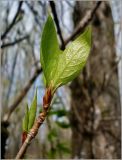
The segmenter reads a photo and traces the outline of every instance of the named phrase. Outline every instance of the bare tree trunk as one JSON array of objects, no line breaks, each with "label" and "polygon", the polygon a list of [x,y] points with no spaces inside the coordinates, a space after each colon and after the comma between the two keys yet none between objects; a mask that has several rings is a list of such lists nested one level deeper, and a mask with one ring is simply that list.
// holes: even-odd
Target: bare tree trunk
[{"label": "bare tree trunk", "polygon": [[[71,83],[71,114],[70,119],[72,126],[72,158],[94,158],[98,159],[100,158],[107,159],[120,158],[120,152],[121,144],[119,136],[121,135],[120,130],[120,101],[118,85],[117,68],[116,56],[114,47],[115,43],[114,38],[114,25],[110,6],[107,2],[103,2],[99,9],[97,11],[93,20],[92,27],[92,45],[93,45],[87,65],[82,72],[80,76]],[[95,2],[85,2],[77,1],[75,5],[74,13],[73,14],[74,24],[77,25],[77,24],[85,14],[88,9],[92,8]]]}]

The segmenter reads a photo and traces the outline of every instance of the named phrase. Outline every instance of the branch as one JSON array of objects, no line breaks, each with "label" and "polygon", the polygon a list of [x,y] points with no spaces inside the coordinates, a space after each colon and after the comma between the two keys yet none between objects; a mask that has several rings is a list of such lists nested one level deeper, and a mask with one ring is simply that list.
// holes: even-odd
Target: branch
[{"label": "branch", "polygon": [[97,2],[96,3],[96,4],[92,10],[88,11],[84,17],[79,23],[77,27],[75,29],[71,36],[68,36],[70,37],[66,39],[65,42],[65,46],[69,41],[74,40],[74,39],[78,34],[84,30],[87,25],[91,22],[97,10],[102,2],[103,1],[99,1]]},{"label": "branch", "polygon": [[51,88],[47,88],[45,92],[45,94],[43,98],[43,110],[39,115],[30,131],[27,136],[26,140],[25,141],[21,147],[16,157],[16,159],[19,159],[23,157],[24,153],[25,153],[27,148],[31,141],[37,134],[40,126],[41,126],[45,119],[47,115],[48,111],[49,110],[51,101],[53,96]]},{"label": "branch", "polygon": [[6,36],[8,33],[12,28],[16,22],[16,20],[18,16],[21,9],[21,8],[23,1],[20,1],[19,4],[18,9],[15,16],[13,20],[6,30],[1,36],[1,40],[3,40]]},{"label": "branch", "polygon": [[25,36],[21,38],[15,40],[15,41],[7,43],[1,45],[1,48],[3,48],[15,45],[15,44],[19,43],[24,40],[28,38],[28,34],[27,36]]},{"label": "branch", "polygon": [[20,103],[26,95],[29,90],[34,82],[38,76],[42,71],[42,69],[41,68],[37,68],[35,71],[35,72],[32,77],[28,82],[26,85],[21,91],[18,96],[10,107],[7,108],[11,108],[10,109],[6,115],[4,117],[4,121],[8,121],[10,116],[12,113]]},{"label": "branch", "polygon": [[[39,20],[44,18],[41,17],[40,16],[36,10],[34,10],[33,6],[30,6],[32,5],[27,2],[29,1],[25,1],[25,2],[32,13],[33,13],[34,17],[35,20],[37,24],[41,27],[41,24]],[[39,18],[38,19],[38,17],[39,17]]]},{"label": "branch", "polygon": [[52,12],[53,16],[54,16],[54,20],[57,28],[57,32],[60,38],[61,42],[61,49],[64,50],[65,49],[65,45],[61,31],[58,18],[56,11],[56,9],[54,1],[49,1]]}]

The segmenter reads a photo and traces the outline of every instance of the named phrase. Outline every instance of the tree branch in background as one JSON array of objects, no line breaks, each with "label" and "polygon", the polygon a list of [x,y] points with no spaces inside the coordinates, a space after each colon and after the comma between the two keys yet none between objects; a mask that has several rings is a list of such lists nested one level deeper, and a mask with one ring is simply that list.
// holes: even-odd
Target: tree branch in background
[{"label": "tree branch in background", "polygon": [[12,28],[16,22],[16,20],[18,16],[21,9],[21,8],[23,1],[20,1],[19,4],[16,14],[13,20],[6,30],[1,36],[2,41],[6,36],[8,33]]},{"label": "tree branch in background", "polygon": [[[41,20],[42,18],[42,16],[41,18],[36,10],[34,10],[33,6],[32,6],[27,2],[29,1],[25,1],[25,2],[29,8],[32,13],[33,13],[34,17],[35,20],[37,24],[41,27],[41,24],[39,20],[40,18]],[[39,19],[37,18],[39,17]]]},{"label": "tree branch in background", "polygon": [[61,42],[61,49],[64,50],[65,49],[65,45],[63,37],[61,31],[58,18],[56,11],[56,9],[54,1],[49,1],[52,12],[53,16],[54,16],[54,20],[57,28],[57,32],[60,38]]},{"label": "tree branch in background", "polygon": [[12,113],[20,103],[26,95],[29,90],[30,89],[32,85],[35,81],[38,76],[42,71],[42,69],[40,68],[36,68],[36,69],[32,77],[28,82],[26,85],[21,91],[11,106],[9,107],[10,109],[6,115],[4,117],[4,121],[8,121],[10,116]]},{"label": "tree branch in background", "polygon": [[71,36],[68,36],[70,37],[66,39],[65,42],[65,46],[69,41],[74,40],[74,39],[78,34],[84,30],[87,25],[91,22],[97,10],[102,2],[103,1],[99,1],[97,2],[96,3],[96,4],[92,10],[88,11],[84,17],[80,22],[78,25],[75,29]]},{"label": "tree branch in background", "polygon": [[3,48],[15,45],[15,44],[19,43],[24,40],[28,38],[28,34],[27,36],[25,36],[21,38],[15,40],[15,41],[7,43],[3,43],[1,46],[1,48]]}]

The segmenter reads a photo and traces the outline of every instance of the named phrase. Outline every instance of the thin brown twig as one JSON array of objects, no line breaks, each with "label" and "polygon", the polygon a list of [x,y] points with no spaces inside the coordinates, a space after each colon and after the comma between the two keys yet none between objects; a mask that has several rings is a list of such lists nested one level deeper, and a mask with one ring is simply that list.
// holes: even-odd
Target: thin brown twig
[{"label": "thin brown twig", "polygon": [[65,46],[69,41],[74,40],[74,39],[78,34],[79,36],[79,33],[83,31],[87,25],[91,22],[96,12],[100,5],[101,5],[102,1],[98,1],[97,3],[96,1],[96,4],[92,10],[88,11],[84,17],[79,23],[77,27],[75,29],[71,36],[68,37],[70,38],[68,38],[63,42],[65,42]]},{"label": "thin brown twig", "polygon": [[7,35],[12,28],[16,23],[16,20],[20,12],[23,1],[20,1],[19,4],[18,9],[13,20],[6,30],[5,31],[1,36],[1,40],[3,40]]},{"label": "thin brown twig", "polygon": [[[37,24],[41,27],[41,24],[39,20],[42,19],[42,16],[41,18],[36,10],[34,10],[34,8],[30,5],[32,4],[28,3],[30,1],[25,1],[25,2],[31,11],[34,15],[35,20]],[[39,16],[39,19],[38,18]]]},{"label": "thin brown twig", "polygon": [[61,30],[59,23],[58,17],[57,14],[55,5],[54,1],[49,1],[52,12],[53,16],[54,16],[54,20],[57,28],[57,32],[60,38],[61,42],[61,49],[64,50],[65,49],[65,45],[64,41]]},{"label": "thin brown twig", "polygon": [[1,46],[2,49],[6,47],[9,47],[21,42],[22,41],[28,38],[28,34],[27,36],[22,37],[18,39],[15,39],[13,42],[3,43]]},{"label": "thin brown twig", "polygon": [[45,92],[45,94],[43,98],[43,110],[39,115],[37,119],[36,119],[34,124],[27,136],[26,140],[25,141],[21,147],[16,157],[16,159],[19,159],[23,157],[24,153],[25,153],[27,148],[31,141],[37,134],[40,126],[41,126],[45,119],[47,115],[50,105],[53,95],[52,90],[51,88],[47,88]]}]

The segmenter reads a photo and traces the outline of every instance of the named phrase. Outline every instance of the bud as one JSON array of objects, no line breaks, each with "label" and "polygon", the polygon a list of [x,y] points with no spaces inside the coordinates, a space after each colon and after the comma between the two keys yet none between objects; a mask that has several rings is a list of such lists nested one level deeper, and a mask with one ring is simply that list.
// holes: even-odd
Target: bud
[{"label": "bud", "polygon": [[23,132],[22,135],[22,144],[23,144],[27,137],[27,132]]},{"label": "bud", "polygon": [[[44,105],[46,110],[48,107],[48,103],[49,105],[52,97],[51,93],[51,89],[49,88],[47,88],[45,94],[45,96],[43,98],[43,107]],[[47,107],[46,108],[46,106],[47,106]]]}]

